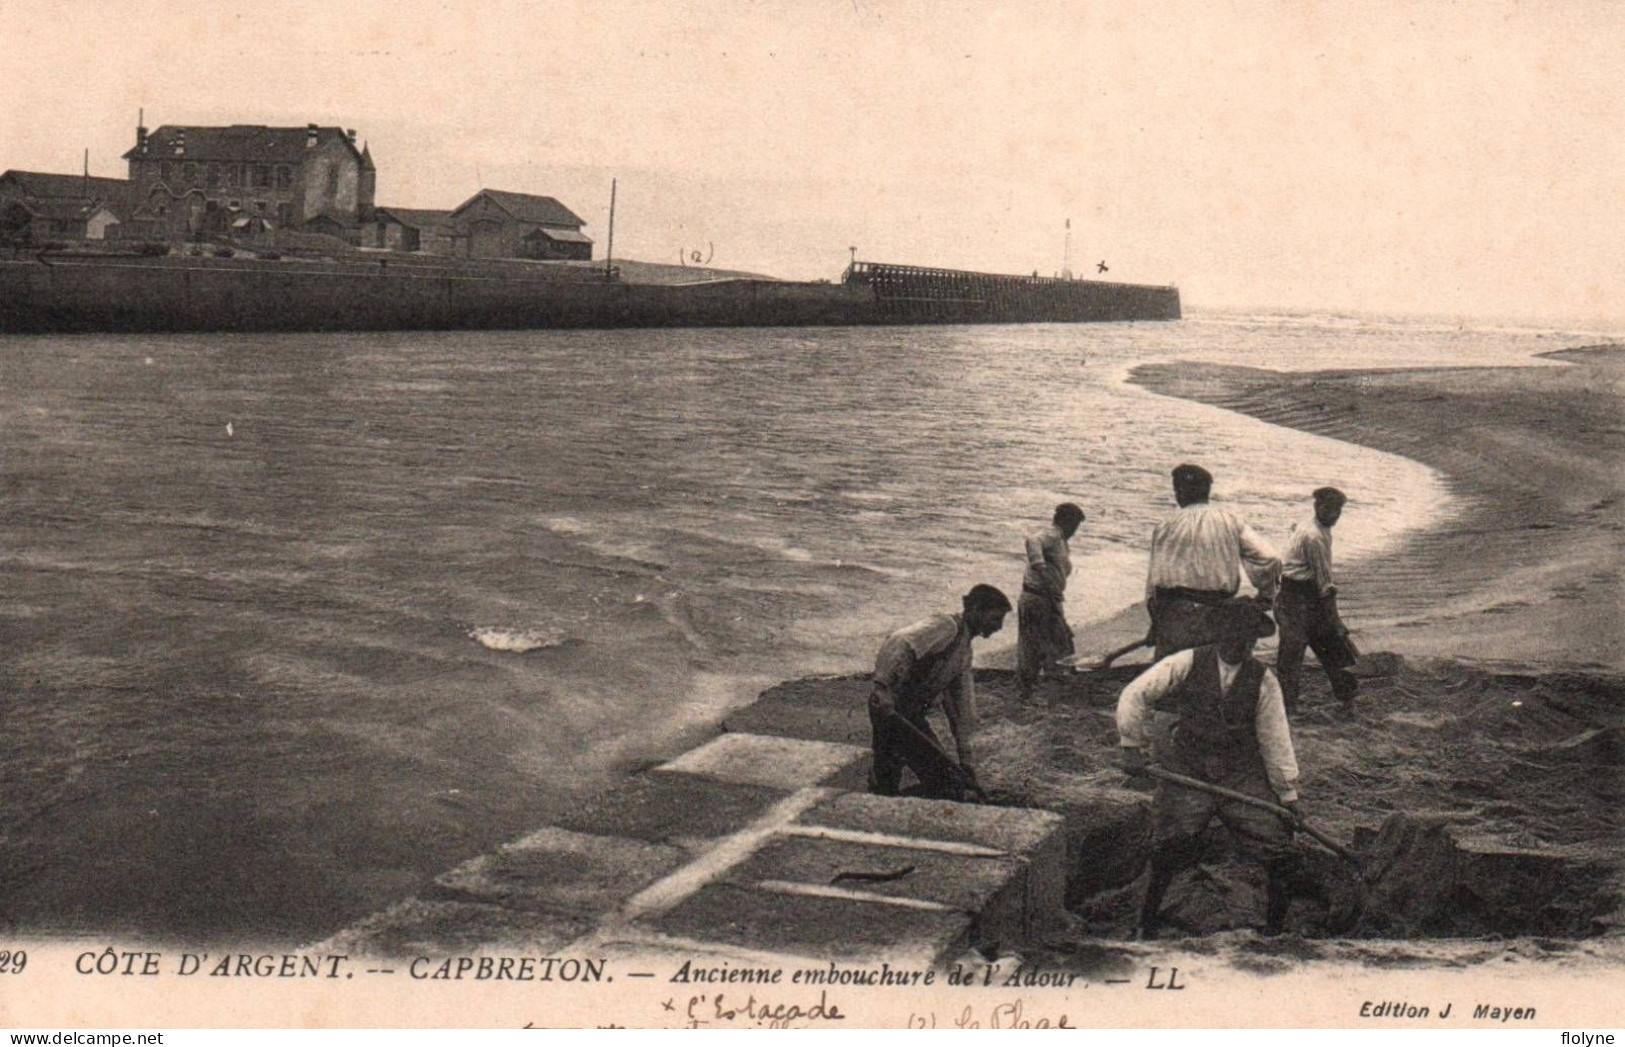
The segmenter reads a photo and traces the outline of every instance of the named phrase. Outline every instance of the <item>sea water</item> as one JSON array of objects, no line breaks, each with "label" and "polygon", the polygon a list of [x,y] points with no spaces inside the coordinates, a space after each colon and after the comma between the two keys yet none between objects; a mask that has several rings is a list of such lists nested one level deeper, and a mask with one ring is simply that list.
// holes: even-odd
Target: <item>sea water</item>
[{"label": "sea water", "polygon": [[[1531,362],[1534,353],[1602,340],[1590,332],[1383,318],[1222,313],[1163,324],[823,329],[0,338],[0,927],[16,931],[296,942],[311,940],[408,895],[457,862],[534,827],[618,770],[659,757],[769,684],[806,674],[862,671],[888,629],[956,603],[973,582],[1020,588],[1022,539],[1063,499],[1085,507],[1067,609],[1082,633],[1140,597],[1150,528],[1171,509],[1168,469],[1189,459],[1216,473],[1216,496],[1278,544],[1316,486],[1336,483],[1352,496],[1337,536],[1343,565],[1383,555],[1446,507],[1441,478],[1416,463],[1147,392],[1124,381],[1134,364],[1180,358],[1289,369]],[[982,647],[995,657],[1014,629]]]}]

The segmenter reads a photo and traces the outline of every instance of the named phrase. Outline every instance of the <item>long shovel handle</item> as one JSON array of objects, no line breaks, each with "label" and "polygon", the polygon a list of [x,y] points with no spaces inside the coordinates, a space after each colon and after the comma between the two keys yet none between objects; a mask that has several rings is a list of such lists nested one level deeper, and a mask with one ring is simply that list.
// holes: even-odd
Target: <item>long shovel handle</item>
[{"label": "long shovel handle", "polygon": [[962,788],[980,795],[985,798],[986,794],[978,782],[956,760],[952,758],[940,744],[920,730],[895,710],[888,715],[888,720],[894,727],[902,729],[913,737],[916,742],[933,750],[943,762],[944,766],[952,769]]},{"label": "long shovel handle", "polygon": [[1253,796],[1209,782],[1173,772],[1161,767],[1153,765],[1145,767],[1145,774],[1185,787],[1230,799],[1274,814],[1293,824],[1334,853],[1353,864],[1358,865],[1357,859],[1348,849],[1307,823],[1298,824],[1287,808]]},{"label": "long shovel handle", "polygon": [[1101,669],[1107,668],[1119,658],[1143,647],[1150,647],[1155,646],[1155,639],[1149,635],[1134,641],[1105,655],[1100,664]]},{"label": "long shovel handle", "polygon": [[1085,661],[1083,655],[1072,655],[1058,660],[1058,664],[1069,667],[1077,671],[1107,669],[1118,659],[1142,647],[1155,647],[1155,639],[1150,635],[1133,641],[1104,655],[1097,661],[1091,660]]}]

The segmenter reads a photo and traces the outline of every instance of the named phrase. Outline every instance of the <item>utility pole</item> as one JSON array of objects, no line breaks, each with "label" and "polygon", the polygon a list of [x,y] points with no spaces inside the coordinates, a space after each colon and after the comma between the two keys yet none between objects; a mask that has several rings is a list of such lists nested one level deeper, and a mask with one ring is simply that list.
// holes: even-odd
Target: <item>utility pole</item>
[{"label": "utility pole", "polygon": [[617,179],[612,178],[611,196],[609,214],[608,239],[605,264],[606,280],[613,277],[613,268],[612,264],[613,254],[614,220],[616,199]]}]

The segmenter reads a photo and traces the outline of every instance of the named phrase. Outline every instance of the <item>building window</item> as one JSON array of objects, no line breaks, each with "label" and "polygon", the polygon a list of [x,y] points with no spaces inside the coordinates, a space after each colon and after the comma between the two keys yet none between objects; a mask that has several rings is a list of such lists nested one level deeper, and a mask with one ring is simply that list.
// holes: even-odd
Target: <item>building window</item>
[{"label": "building window", "polygon": [[279,190],[287,190],[291,188],[292,184],[292,173],[290,168],[285,165],[279,165],[275,170],[276,188]]},{"label": "building window", "polygon": [[221,181],[221,173],[219,165],[214,163],[209,163],[206,168],[206,177],[207,183],[210,188],[218,188]]},{"label": "building window", "polygon": [[161,179],[167,182],[171,181],[174,176],[174,164],[170,161],[164,161],[161,165]]},{"label": "building window", "polygon": [[335,163],[328,168],[327,177],[327,192],[330,197],[337,195],[339,184],[339,178],[340,172],[337,164]]},{"label": "building window", "polygon": [[256,165],[253,170],[253,186],[256,188],[262,188],[270,185],[270,170],[264,165]]},{"label": "building window", "polygon": [[185,183],[190,184],[194,184],[197,180],[198,174],[197,165],[194,163],[185,163],[182,169],[182,176]]}]

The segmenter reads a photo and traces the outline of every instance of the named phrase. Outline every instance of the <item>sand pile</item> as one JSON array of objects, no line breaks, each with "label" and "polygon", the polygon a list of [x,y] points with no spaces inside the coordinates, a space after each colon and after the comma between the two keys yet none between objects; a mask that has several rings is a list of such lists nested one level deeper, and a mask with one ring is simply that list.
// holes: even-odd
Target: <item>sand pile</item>
[{"label": "sand pile", "polygon": [[[1360,854],[1359,871],[1303,838],[1305,865],[1290,929],[1306,936],[1456,937],[1495,934],[1582,937],[1614,930],[1622,892],[1618,858],[1625,835],[1625,781],[1620,772],[1625,720],[1625,677],[1577,673],[1524,676],[1443,662],[1417,664],[1380,656],[1366,658],[1363,700],[1352,719],[1335,710],[1322,680],[1311,678],[1294,732],[1303,773],[1302,790],[1311,822]],[[1115,698],[1134,669],[1046,682],[1043,709],[1018,704],[1003,677],[988,681],[983,778],[998,802],[1031,804],[1059,811],[1074,825],[1078,864],[1069,902],[1095,933],[1115,935],[1131,930],[1149,838],[1149,788],[1125,778],[1112,767]],[[1204,841],[1204,864],[1181,879],[1169,896],[1166,922],[1177,931],[1199,935],[1258,924],[1262,910],[1262,874],[1234,855],[1228,833],[1215,824]]]},{"label": "sand pile", "polygon": [[1617,871],[1612,861],[1571,848],[1517,848],[1445,817],[1394,814],[1374,836],[1363,834],[1354,841],[1362,857],[1367,893],[1356,926],[1358,934],[1391,937],[1468,937],[1488,934],[1584,937],[1613,930],[1620,897]]},{"label": "sand pile", "polygon": [[[1625,726],[1625,677],[1601,672],[1522,675],[1443,661],[1413,663],[1380,653],[1363,659],[1363,693],[1354,717],[1341,715],[1318,673],[1306,673],[1304,708],[1293,725],[1307,813],[1316,827],[1351,846],[1361,858],[1359,871],[1302,837],[1304,865],[1288,930],[1305,937],[1442,937],[1520,935],[1572,938],[1618,933],[1622,884],[1619,857],[1625,838],[1625,780],[1620,766]],[[1133,929],[1150,841],[1150,786],[1127,779],[1115,766],[1117,696],[1141,666],[1043,680],[1035,704],[1020,703],[1009,672],[978,673],[984,729],[979,736],[980,776],[996,804],[1043,807],[1067,817],[1075,859],[1067,897],[1085,935],[1125,938]],[[1203,863],[1178,879],[1165,908],[1166,935],[1204,935],[1259,926],[1263,909],[1262,870],[1235,855],[1229,834],[1216,822],[1203,841]],[[865,678],[851,677],[782,684],[728,720],[729,728],[868,744]]]}]

